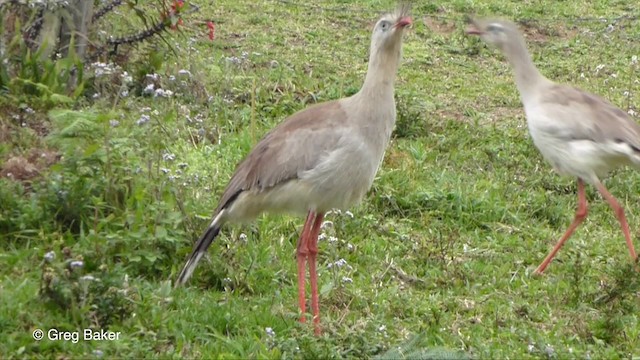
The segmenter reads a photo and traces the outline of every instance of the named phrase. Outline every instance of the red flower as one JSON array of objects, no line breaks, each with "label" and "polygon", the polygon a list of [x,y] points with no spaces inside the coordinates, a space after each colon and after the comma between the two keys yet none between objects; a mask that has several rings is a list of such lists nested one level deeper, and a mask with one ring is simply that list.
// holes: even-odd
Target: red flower
[{"label": "red flower", "polygon": [[209,33],[208,35],[210,40],[213,41],[215,37],[215,25],[212,21],[208,21],[207,24],[208,30],[209,28]]},{"label": "red flower", "polygon": [[173,30],[177,29],[178,25],[182,25],[183,21],[179,14],[184,6],[184,0],[174,0],[172,4],[171,5],[171,10],[168,15],[166,15],[170,20],[170,28]]},{"label": "red flower", "polygon": [[181,10],[184,5],[184,1],[182,0],[174,0],[173,4],[171,6],[172,12],[174,13]]}]

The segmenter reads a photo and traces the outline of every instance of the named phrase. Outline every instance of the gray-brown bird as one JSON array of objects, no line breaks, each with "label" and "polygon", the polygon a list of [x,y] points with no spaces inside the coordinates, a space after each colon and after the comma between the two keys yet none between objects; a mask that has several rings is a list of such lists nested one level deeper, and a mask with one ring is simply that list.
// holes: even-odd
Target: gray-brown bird
[{"label": "gray-brown bird", "polygon": [[587,216],[587,202],[585,193],[584,182],[591,184],[598,190],[614,211],[624,235],[631,258],[635,261],[637,257],[623,208],[599,180],[615,168],[627,165],[640,170],[640,126],[623,111],[602,98],[574,87],[558,84],[544,77],[535,66],[528,51],[523,37],[515,24],[507,20],[473,19],[466,33],[473,35],[479,35],[482,40],[500,50],[506,57],[514,70],[516,83],[525,110],[529,131],[535,145],[558,173],[577,177],[578,205],[574,220],[552,250],[536,270],[538,274],[542,273],[568,238]]},{"label": "gray-brown bird", "polygon": [[306,214],[306,220],[297,245],[298,289],[301,322],[305,322],[305,271],[308,262],[311,287],[311,304],[316,335],[320,333],[318,289],[316,263],[318,237],[324,214],[331,209],[345,209],[359,202],[371,186],[389,141],[396,119],[396,110],[394,96],[394,83],[400,62],[404,29],[412,23],[408,13],[409,7],[405,5],[378,20],[373,30],[367,74],[363,85],[359,92],[350,97],[318,104],[293,114],[263,137],[244,160],[240,163],[223,193],[209,226],[195,245],[192,253],[177,279],[176,286],[184,284],[192,274],[197,264],[225,223],[251,221],[264,212]]}]

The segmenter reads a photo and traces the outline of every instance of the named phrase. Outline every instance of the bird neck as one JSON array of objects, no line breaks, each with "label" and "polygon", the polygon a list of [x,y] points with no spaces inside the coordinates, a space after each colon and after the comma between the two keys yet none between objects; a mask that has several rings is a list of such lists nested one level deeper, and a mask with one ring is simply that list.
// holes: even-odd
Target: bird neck
[{"label": "bird neck", "polygon": [[516,82],[519,91],[523,102],[534,94],[537,88],[549,82],[539,71],[533,62],[531,56],[526,47],[525,40],[521,38],[517,41],[512,43],[506,52],[507,57],[514,70]]},{"label": "bird neck", "polygon": [[364,83],[359,93],[363,96],[377,98],[384,96],[393,98],[394,92],[394,84],[400,60],[400,48],[389,51],[381,49],[372,49],[369,59],[368,68]]}]

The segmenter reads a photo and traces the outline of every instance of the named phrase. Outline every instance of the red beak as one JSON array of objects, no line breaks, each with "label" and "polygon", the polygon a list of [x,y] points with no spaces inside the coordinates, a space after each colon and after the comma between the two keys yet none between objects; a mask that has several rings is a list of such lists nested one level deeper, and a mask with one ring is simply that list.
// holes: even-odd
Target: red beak
[{"label": "red beak", "polygon": [[412,21],[410,17],[406,16],[399,19],[394,26],[394,28],[402,27],[403,28],[407,26],[412,24]]},{"label": "red beak", "polygon": [[476,26],[472,24],[473,25],[469,25],[465,31],[466,34],[471,35],[482,35],[483,33],[483,32],[479,30]]}]

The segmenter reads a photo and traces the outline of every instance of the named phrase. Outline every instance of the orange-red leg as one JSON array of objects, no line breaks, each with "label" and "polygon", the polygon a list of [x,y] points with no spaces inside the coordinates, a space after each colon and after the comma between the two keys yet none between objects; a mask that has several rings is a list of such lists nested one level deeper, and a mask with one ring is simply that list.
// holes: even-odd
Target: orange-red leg
[{"label": "orange-red leg", "polygon": [[309,241],[313,224],[315,213],[310,211],[306,220],[297,245],[297,260],[298,282],[298,291],[300,314],[301,312],[300,322],[305,323],[306,319],[305,315],[306,311],[305,282],[306,274],[306,266],[305,266],[309,252]]},{"label": "orange-red leg", "polygon": [[309,237],[309,256],[308,260],[311,288],[311,305],[312,309],[314,326],[316,335],[320,335],[321,332],[320,327],[319,300],[318,292],[317,269],[316,270],[318,248],[317,243],[321,225],[325,214],[316,214],[315,221]]},{"label": "orange-red leg", "polygon": [[624,209],[619,204],[613,195],[610,194],[602,183],[598,182],[596,185],[597,188],[602,195],[607,201],[613,210],[619,222],[627,244],[629,252],[633,261],[635,261],[637,258],[636,252],[631,238],[628,224],[624,213]]},{"label": "orange-red leg", "polygon": [[[548,265],[563,245],[571,236],[575,230],[583,221],[586,217],[588,212],[584,183],[582,179],[578,179],[578,205],[573,222],[571,224],[565,233],[548,255],[535,271],[538,274],[542,274]],[[628,233],[628,226],[627,231]]]}]

